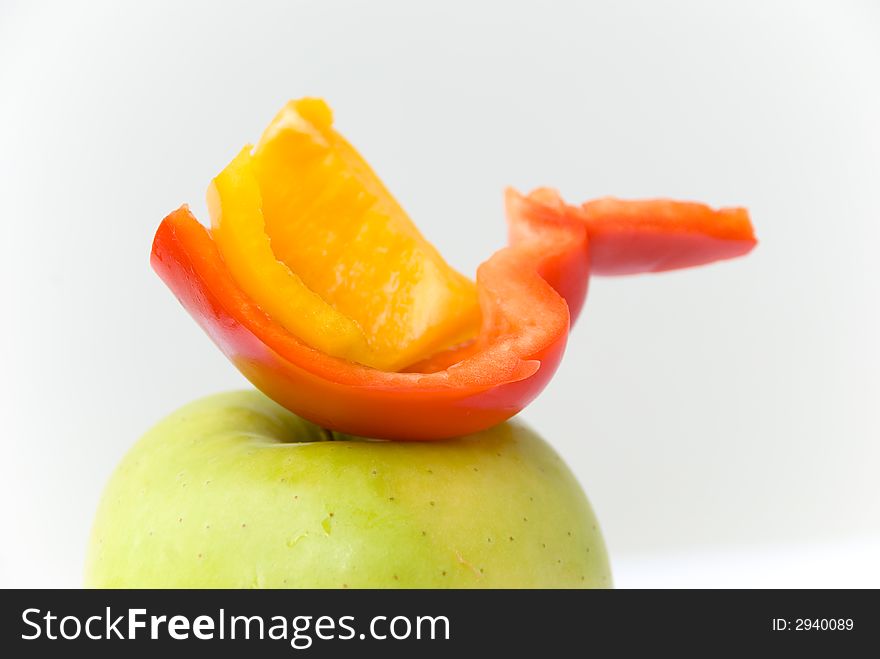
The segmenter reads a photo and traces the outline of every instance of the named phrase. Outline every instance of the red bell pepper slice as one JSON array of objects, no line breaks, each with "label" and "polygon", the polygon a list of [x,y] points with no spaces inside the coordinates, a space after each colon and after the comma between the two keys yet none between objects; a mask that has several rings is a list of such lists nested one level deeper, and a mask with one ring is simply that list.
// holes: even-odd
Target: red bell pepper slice
[{"label": "red bell pepper slice", "polygon": [[[747,209],[737,207],[714,209],[704,204],[663,199],[630,201],[607,197],[587,202],[579,206],[566,204],[555,189],[541,187],[524,197],[512,192],[508,193],[508,214],[527,212],[547,218],[562,215],[572,218],[578,218],[586,224],[590,251],[590,275],[622,275],[665,271],[696,266],[745,255],[755,247],[757,242]],[[553,283],[558,288],[576,284],[572,282]]]},{"label": "red bell pepper slice", "polygon": [[323,427],[354,435],[402,440],[434,440],[480,431],[503,421],[522,410],[549,382],[563,354],[570,325],[570,309],[581,309],[589,272],[586,225],[568,211],[548,212],[542,208],[521,204],[511,195],[511,242],[478,268],[477,279],[483,327],[474,343],[448,355],[447,363],[423,364],[423,372],[385,372],[340,359],[312,349],[270,319],[234,282],[208,232],[184,206],[164,219],[154,238],[151,265],[214,342],[254,385],[283,406]]},{"label": "red bell pepper slice", "polygon": [[561,360],[570,326],[582,309],[590,274],[631,274],[693,266],[747,253],[757,244],[745,209],[712,209],[701,204],[660,200],[631,202],[605,198],[579,206],[565,204],[554,190],[542,189],[525,196],[509,190],[506,197],[510,243],[478,268],[477,281],[482,317],[481,335],[472,343],[438,354],[402,372],[385,372],[328,355],[311,348],[269,318],[233,281],[209,233],[184,206],[164,219],[155,236],[151,260],[154,269],[222,351],[254,385],[283,406],[324,427],[354,435],[402,440],[434,440],[476,432],[500,423],[523,409],[546,386]]},{"label": "red bell pepper slice", "polygon": [[701,203],[661,200],[626,201],[608,197],[584,203],[581,208],[590,239],[591,273],[599,275],[618,275],[657,272],[695,266],[744,255],[753,249],[757,243],[747,210],[743,208],[729,208],[713,209]]}]

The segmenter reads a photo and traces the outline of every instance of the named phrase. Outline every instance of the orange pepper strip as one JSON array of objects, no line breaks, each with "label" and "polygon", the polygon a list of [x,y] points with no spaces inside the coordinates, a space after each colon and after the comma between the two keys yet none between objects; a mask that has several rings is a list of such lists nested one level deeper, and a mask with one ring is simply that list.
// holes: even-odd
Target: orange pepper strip
[{"label": "orange pepper strip", "polygon": [[262,135],[255,150],[247,147],[214,179],[209,194],[212,235],[234,278],[244,291],[277,322],[315,349],[382,370],[397,371],[448,347],[477,336],[480,324],[476,284],[452,269],[421,233],[365,160],[333,126],[332,110],[320,99],[300,99],[286,104]]},{"label": "orange pepper strip", "polygon": [[447,438],[486,429],[518,413],[541,391],[553,375],[564,351],[570,324],[569,309],[581,309],[589,271],[586,226],[580,218],[566,212],[551,213],[519,203],[514,193],[509,194],[511,245],[497,252],[477,270],[477,286],[482,316],[481,332],[461,360],[423,372],[391,372],[374,369],[314,350],[269,317],[237,285],[227,269],[210,234],[184,206],[165,218],[156,233],[151,256],[152,266],[214,342],[256,387],[290,410],[322,426],[354,435],[402,440],[429,440]]}]

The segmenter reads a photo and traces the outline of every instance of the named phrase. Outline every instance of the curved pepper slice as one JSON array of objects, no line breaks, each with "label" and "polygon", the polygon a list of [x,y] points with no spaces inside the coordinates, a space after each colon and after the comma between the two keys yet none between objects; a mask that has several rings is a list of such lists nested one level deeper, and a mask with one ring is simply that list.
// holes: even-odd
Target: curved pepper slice
[{"label": "curved pepper slice", "polygon": [[[589,238],[590,274],[603,275],[622,275],[664,271],[691,267],[745,255],[753,249],[757,243],[748,212],[745,208],[723,208],[715,210],[704,204],[663,199],[649,200],[622,200],[610,197],[589,201],[579,206],[566,204],[553,188],[538,188],[524,197],[509,190],[507,201],[509,214],[514,204],[517,212],[526,212],[544,217],[565,217],[582,221],[586,226]],[[570,285],[576,282],[562,282],[556,287]]]},{"label": "curved pepper slice", "polygon": [[443,364],[426,365],[422,372],[387,372],[348,361],[311,348],[266,315],[236,284],[220,255],[210,234],[184,206],[164,219],[154,238],[151,265],[215,343],[254,385],[282,405],[319,425],[355,435],[403,440],[431,440],[451,437],[486,429],[518,413],[542,390],[554,373],[563,354],[570,325],[570,309],[581,309],[589,271],[586,224],[569,212],[548,213],[520,203],[513,192],[509,196],[510,246],[497,252],[477,270],[477,287],[483,323],[478,338]]},{"label": "curved pepper slice", "polygon": [[752,250],[757,243],[747,210],[743,208],[727,208],[715,209],[700,203],[663,200],[628,201],[607,197],[584,203],[581,208],[590,238],[591,272],[598,275],[620,275],[663,271],[695,266],[740,256]]},{"label": "curved pepper slice", "polygon": [[624,274],[680,268],[744,254],[757,243],[745,209],[712,210],[704,205],[670,201],[632,202],[605,199],[578,206],[565,204],[554,190],[540,189],[525,196],[508,189],[506,196],[510,246],[501,250],[479,268],[476,278],[483,325],[476,341],[439,353],[398,373],[378,370],[320,352],[308,346],[269,317],[234,281],[210,234],[184,206],[165,218],[156,233],[151,258],[152,266],[217,345],[253,384],[282,405],[322,426],[357,435],[403,440],[441,439],[486,429],[518,413],[547,385],[562,357],[570,325],[581,311],[591,273]]}]

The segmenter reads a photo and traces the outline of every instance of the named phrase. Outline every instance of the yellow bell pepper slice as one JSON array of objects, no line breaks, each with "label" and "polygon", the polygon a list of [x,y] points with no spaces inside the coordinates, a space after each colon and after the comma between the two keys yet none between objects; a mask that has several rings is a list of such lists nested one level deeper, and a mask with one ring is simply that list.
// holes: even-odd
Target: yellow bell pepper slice
[{"label": "yellow bell pepper slice", "polygon": [[221,254],[232,276],[245,292],[257,302],[264,312],[309,345],[323,352],[352,359],[357,355],[369,353],[369,348],[365,335],[357,323],[336,310],[317,293],[309,289],[289,267],[274,256],[260,208],[262,204],[259,186],[254,171],[249,145],[213,180],[208,192],[208,207],[212,222],[212,233]]},{"label": "yellow bell pepper slice", "polygon": [[235,281],[271,318],[309,345],[328,354],[384,370],[396,371],[474,336],[479,328],[479,308],[474,283],[447,265],[434,247],[428,243],[364,160],[332,126],[332,112],[322,100],[304,99],[288,103],[269,125],[252,154],[246,149],[214,180],[208,195],[214,238]]}]

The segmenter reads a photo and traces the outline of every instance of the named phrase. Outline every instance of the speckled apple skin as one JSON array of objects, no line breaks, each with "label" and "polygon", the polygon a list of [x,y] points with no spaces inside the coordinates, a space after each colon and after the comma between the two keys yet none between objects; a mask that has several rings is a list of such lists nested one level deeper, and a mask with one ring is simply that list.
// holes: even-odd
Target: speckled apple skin
[{"label": "speckled apple skin", "polygon": [[107,485],[94,522],[84,579],[88,587],[320,588],[393,587],[442,588],[551,588],[610,587],[611,577],[606,550],[592,509],[573,474],[548,444],[520,422],[508,422],[481,433],[445,442],[415,443],[371,441],[332,434],[299,418],[254,390],[215,395],[184,406],[156,425],[127,454]]}]

